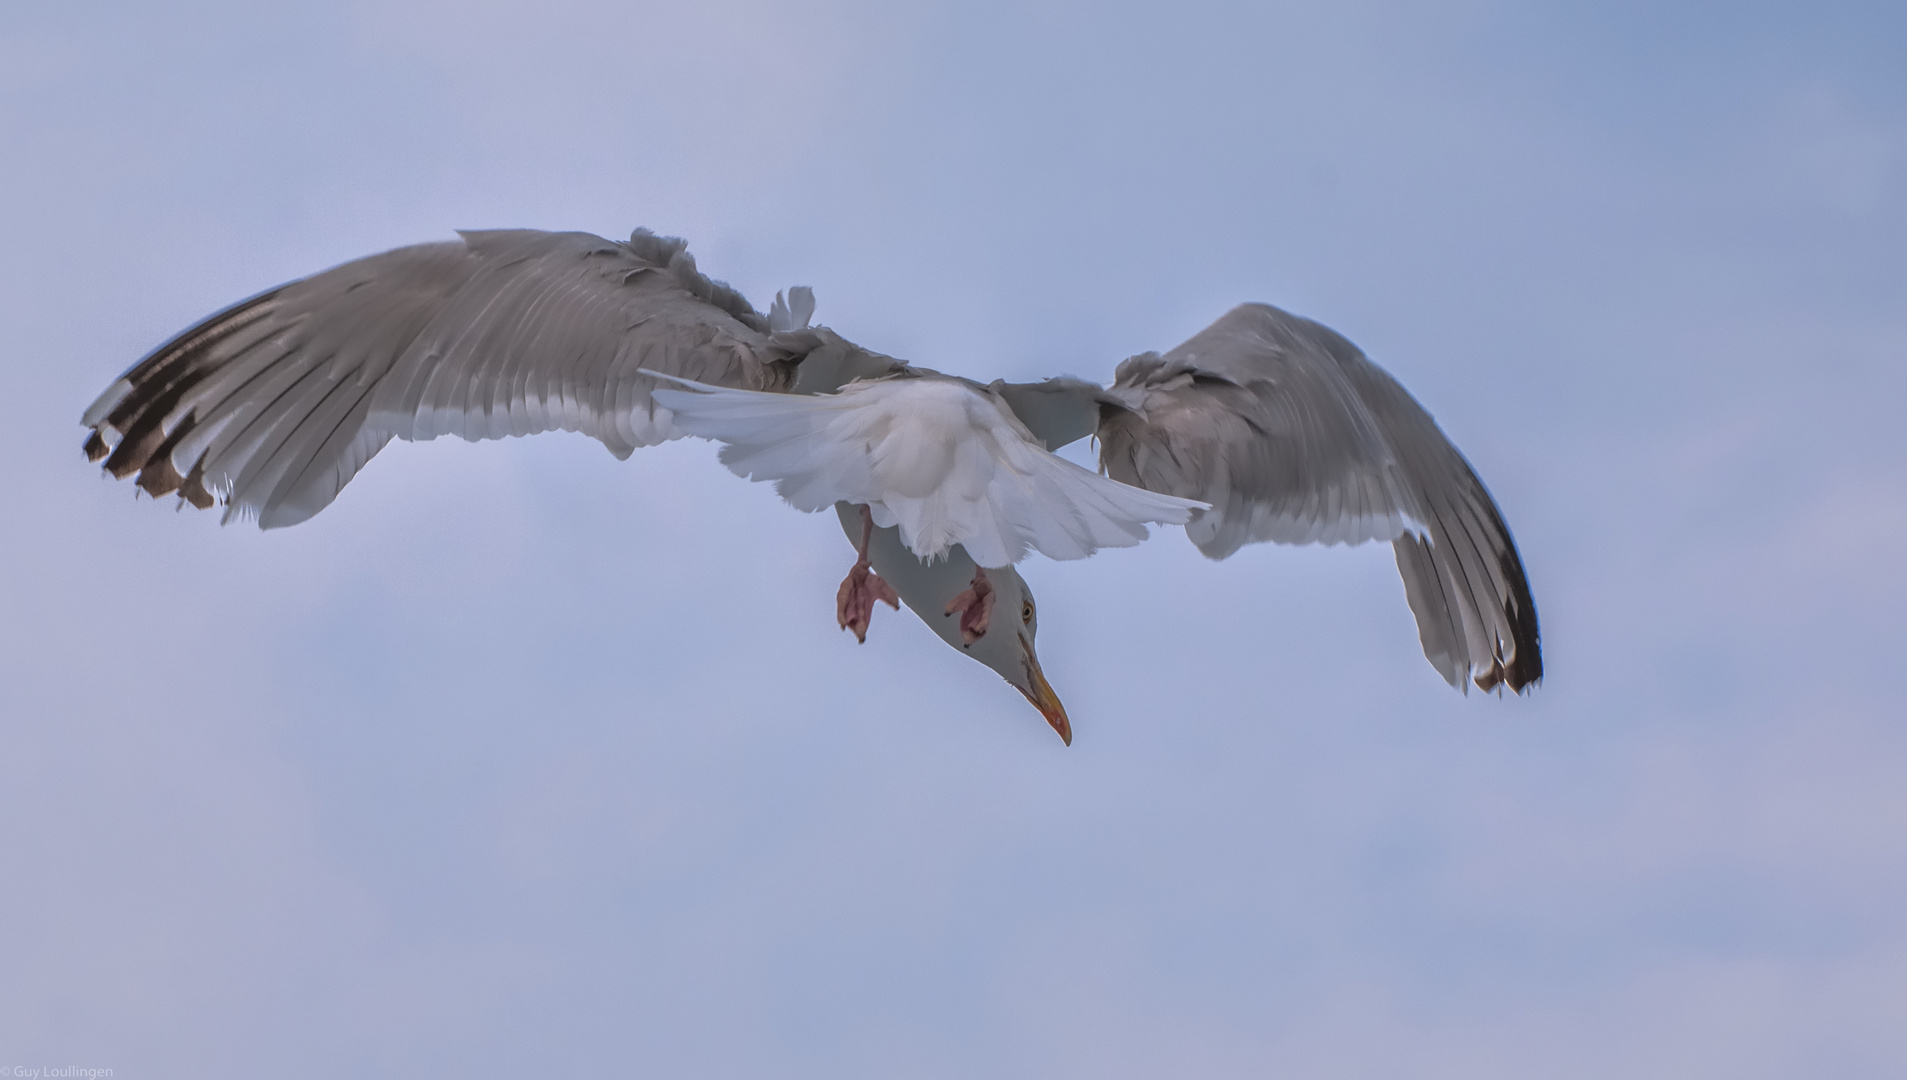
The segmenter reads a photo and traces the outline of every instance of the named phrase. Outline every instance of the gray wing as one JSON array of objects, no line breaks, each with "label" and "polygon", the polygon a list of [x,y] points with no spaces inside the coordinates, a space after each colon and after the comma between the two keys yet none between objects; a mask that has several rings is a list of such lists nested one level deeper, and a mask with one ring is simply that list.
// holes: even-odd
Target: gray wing
[{"label": "gray wing", "polygon": [[201,509],[223,500],[226,520],[255,515],[263,528],[293,524],[318,513],[389,439],[422,440],[453,433],[471,441],[565,429],[596,437],[618,456],[681,435],[651,399],[645,368],[726,386],[788,391],[807,353],[861,354],[831,334],[804,329],[813,298],[803,288],[764,319],[731,289],[698,273],[682,242],[639,231],[625,244],[586,234],[513,230],[461,233],[462,240],[407,247],[355,261],[261,294],[207,319],[138,362],[85,412],[88,457],[155,496],[175,491]]},{"label": "gray wing", "polygon": [[1186,526],[1189,538],[1209,557],[1222,560],[1247,542],[1334,543],[1391,540],[1428,660],[1454,686],[1469,677],[1486,690],[1503,683],[1520,692],[1543,675],[1537,617],[1520,557],[1495,502],[1464,458],[1402,387],[1343,337],[1321,325],[1265,305],[1243,305],[1165,356],[1146,354],[1123,362],[1100,410],[1101,465],[1114,480],[1213,504]]},{"label": "gray wing", "polygon": [[1062,376],[1035,383],[1007,383],[997,380],[988,387],[1005,400],[1009,408],[1031,433],[1051,451],[1095,433],[1100,421],[1102,399],[1114,403],[1103,387],[1080,379]]}]

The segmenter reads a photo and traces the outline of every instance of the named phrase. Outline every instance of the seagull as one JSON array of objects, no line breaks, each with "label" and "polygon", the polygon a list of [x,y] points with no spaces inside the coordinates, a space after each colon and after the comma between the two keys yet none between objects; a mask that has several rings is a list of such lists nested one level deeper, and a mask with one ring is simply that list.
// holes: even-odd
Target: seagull
[{"label": "seagull", "polygon": [[[1066,560],[1144,541],[1150,525],[1179,525],[1202,554],[1220,561],[1248,543],[1391,543],[1427,660],[1452,687],[1524,692],[1542,679],[1538,619],[1519,554],[1495,502],[1463,456],[1404,388],[1332,329],[1265,304],[1242,304],[1175,349],[1125,359],[1109,387],[1074,377],[983,384],[880,355],[813,324],[813,291],[795,286],[760,314],[732,287],[701,274],[684,241],[639,229],[624,243],[574,231],[488,230],[372,255],[269,290],[208,317],[136,362],[83,412],[86,457],[145,493],[277,529],[318,514],[387,442],[455,435],[473,441],[559,430],[591,435],[617,456],[687,435],[720,442],[719,461],[741,477],[768,482],[797,510],[835,510],[856,557],[836,596],[836,622],[864,642],[877,604],[905,605],[950,646],[1002,675],[1070,746],[1071,720],[1038,664],[1036,600],[1017,567],[1031,552]],[[1099,445],[1097,473],[1053,453],[1088,436]]]}]

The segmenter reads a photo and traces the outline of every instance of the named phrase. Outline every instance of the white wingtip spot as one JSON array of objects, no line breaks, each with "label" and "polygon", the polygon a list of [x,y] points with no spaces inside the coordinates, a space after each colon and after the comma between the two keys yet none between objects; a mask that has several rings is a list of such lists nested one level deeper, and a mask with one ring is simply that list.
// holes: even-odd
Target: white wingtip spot
[{"label": "white wingtip spot", "polygon": [[132,383],[126,377],[117,380],[88,407],[81,419],[81,426],[97,428],[133,388]]}]

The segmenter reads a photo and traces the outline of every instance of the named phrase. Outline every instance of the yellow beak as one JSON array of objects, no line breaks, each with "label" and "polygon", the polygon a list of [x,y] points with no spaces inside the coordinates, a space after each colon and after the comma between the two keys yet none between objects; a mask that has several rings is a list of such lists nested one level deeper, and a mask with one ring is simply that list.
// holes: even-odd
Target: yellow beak
[{"label": "yellow beak", "polygon": [[1022,689],[1022,693],[1041,713],[1068,747],[1071,742],[1071,732],[1069,720],[1062,704],[1043,674],[1037,660],[1028,649],[1026,660],[1026,671],[1032,690]]}]

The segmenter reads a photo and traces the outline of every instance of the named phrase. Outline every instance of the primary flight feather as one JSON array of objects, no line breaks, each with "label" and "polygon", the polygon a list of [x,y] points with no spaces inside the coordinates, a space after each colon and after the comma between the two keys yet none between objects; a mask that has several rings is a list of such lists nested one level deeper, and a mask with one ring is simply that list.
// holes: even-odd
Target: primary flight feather
[{"label": "primary flight feather", "polygon": [[[980,383],[908,365],[810,325],[813,294],[797,287],[761,315],[734,290],[699,273],[683,242],[639,230],[624,244],[585,234],[515,230],[460,233],[461,241],[412,246],[355,261],[263,293],[204,320],[136,363],[84,412],[87,456],[143,490],[279,528],[319,513],[386,442],[456,434],[470,441],[562,429],[592,435],[617,455],[688,434],[724,442],[720,460],[738,475],[768,481],[799,510],[836,509],[857,557],[837,596],[837,621],[864,637],[876,602],[905,603],[947,642],[1002,674],[1070,741],[1070,724],[1035,655],[1036,606],[1015,566],[1030,550],[1064,560],[1142,541],[1148,524],[1180,524],[1204,554],[1222,560],[1246,543],[1392,543],[1427,657],[1448,683],[1524,691],[1543,675],[1536,613],[1518,553],[1494,501],[1458,451],[1400,385],[1330,329],[1265,305],[1243,304],[1175,350],[1126,359],[1109,388],[1070,377],[1029,384]],[[1100,476],[1051,452],[1088,434],[1100,441]]]}]

